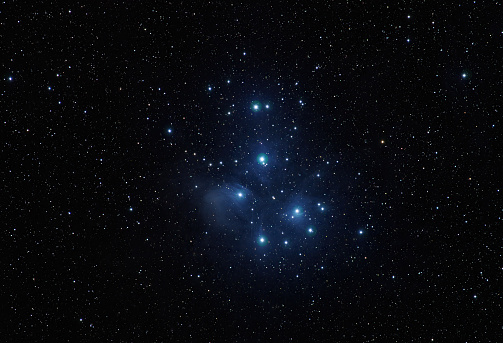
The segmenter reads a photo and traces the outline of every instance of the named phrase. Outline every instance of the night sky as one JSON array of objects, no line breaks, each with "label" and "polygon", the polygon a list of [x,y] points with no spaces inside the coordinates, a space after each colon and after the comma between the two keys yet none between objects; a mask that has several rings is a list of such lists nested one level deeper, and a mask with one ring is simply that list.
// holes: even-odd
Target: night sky
[{"label": "night sky", "polygon": [[8,1],[1,3],[1,25],[2,200],[1,288],[4,318],[0,331],[2,342],[503,342],[503,203],[502,199],[503,9],[501,1],[348,1],[319,1],[234,3],[230,1],[158,1],[93,3]]}]

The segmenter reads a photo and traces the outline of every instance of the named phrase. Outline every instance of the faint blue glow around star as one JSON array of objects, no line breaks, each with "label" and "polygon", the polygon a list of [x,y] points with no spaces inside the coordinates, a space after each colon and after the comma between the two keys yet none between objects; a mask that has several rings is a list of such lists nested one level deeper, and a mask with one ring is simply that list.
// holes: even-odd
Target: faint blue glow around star
[{"label": "faint blue glow around star", "polygon": [[8,76],[8,80],[11,81],[14,79],[10,76],[9,78]]},{"label": "faint blue glow around star", "polygon": [[298,217],[302,215],[303,211],[301,207],[296,207],[295,209],[294,207],[292,218]]},{"label": "faint blue glow around star", "polygon": [[268,161],[268,158],[266,154],[259,154],[257,158],[257,162],[262,165],[264,166],[267,165]]},{"label": "faint blue glow around star", "polygon": [[268,243],[267,238],[268,237],[266,237],[262,235],[258,237],[257,242],[260,246],[264,246]]},{"label": "faint blue glow around star", "polygon": [[261,106],[261,105],[258,101],[254,101],[253,103],[252,101],[251,108],[252,110],[256,112],[260,110]]},{"label": "faint blue glow around star", "polygon": [[170,128],[168,128],[167,131],[170,135],[172,133],[172,129]]},{"label": "faint blue glow around star", "polygon": [[288,245],[288,241],[285,240],[284,243],[284,245]]},{"label": "faint blue glow around star", "polygon": [[133,210],[132,206],[131,208],[130,206],[129,211],[132,212]]},{"label": "faint blue glow around star", "polygon": [[470,80],[472,76],[472,74],[470,70],[469,69],[465,69],[461,71],[461,75],[460,75],[462,79]]},{"label": "faint blue glow around star", "polygon": [[210,85],[208,88],[208,91],[211,91],[212,89],[212,87]]},{"label": "faint blue glow around star", "polygon": [[239,192],[238,195],[238,197],[241,197],[239,198],[243,197],[243,193],[241,192]]},{"label": "faint blue glow around star", "polygon": [[307,233],[309,236],[313,236],[315,235],[317,231],[315,227],[313,226],[311,226],[307,228]]},{"label": "faint blue glow around star", "polygon": [[361,236],[363,234],[363,230],[360,230],[359,233]]},{"label": "faint blue glow around star", "polygon": [[267,104],[265,106],[266,109],[269,109],[270,106]]},{"label": "faint blue glow around star", "polygon": [[232,81],[229,80],[227,80],[227,84],[228,84]]}]

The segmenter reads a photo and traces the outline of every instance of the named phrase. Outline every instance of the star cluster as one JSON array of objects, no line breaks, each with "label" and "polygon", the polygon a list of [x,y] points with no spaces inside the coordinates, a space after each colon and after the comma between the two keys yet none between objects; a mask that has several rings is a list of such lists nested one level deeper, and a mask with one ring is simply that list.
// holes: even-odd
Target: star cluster
[{"label": "star cluster", "polygon": [[2,285],[5,323],[0,331],[1,341],[180,342],[501,342],[501,282],[503,270],[500,233],[503,215],[501,166],[502,7],[499,1],[437,2],[327,1],[315,2],[144,1],[140,2],[103,1],[91,6],[83,2],[3,2],[1,95],[2,110]]}]

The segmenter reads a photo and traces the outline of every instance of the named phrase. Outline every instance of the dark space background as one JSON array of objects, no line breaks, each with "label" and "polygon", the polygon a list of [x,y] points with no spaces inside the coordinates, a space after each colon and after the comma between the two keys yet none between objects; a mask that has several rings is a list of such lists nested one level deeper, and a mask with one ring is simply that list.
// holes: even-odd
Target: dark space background
[{"label": "dark space background", "polygon": [[266,2],[182,1],[102,2],[6,1],[1,4],[1,26],[2,200],[1,289],[4,319],[0,328],[1,341],[64,342],[503,342],[502,299],[502,199],[503,9],[501,1],[346,1]]}]

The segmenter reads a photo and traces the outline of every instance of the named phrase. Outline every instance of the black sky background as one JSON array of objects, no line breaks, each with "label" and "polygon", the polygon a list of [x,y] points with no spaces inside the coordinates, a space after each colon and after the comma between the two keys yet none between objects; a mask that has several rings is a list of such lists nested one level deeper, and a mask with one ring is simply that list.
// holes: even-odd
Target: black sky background
[{"label": "black sky background", "polygon": [[[0,329],[3,341],[210,342],[426,342],[498,342],[502,339],[501,304],[502,270],[501,130],[503,22],[501,1],[432,2],[428,1],[266,2],[166,2],[162,1],[85,3],[7,1],[1,4],[2,79],[1,88],[3,180],[2,290],[7,318]],[[317,201],[327,204],[326,216],[312,215],[319,232],[310,240],[284,251],[274,242],[258,248],[252,238],[259,230],[246,223],[246,205],[235,206],[232,193],[221,186],[246,187],[262,215],[264,230],[274,214],[305,196],[305,209]],[[220,220],[212,221],[208,195],[218,194]],[[264,145],[271,159],[267,170],[253,162]],[[270,111],[251,111],[253,100],[271,104]],[[274,222],[278,230],[292,230],[296,227]],[[292,241],[302,242],[305,237],[295,233]],[[291,189],[280,199],[279,189]],[[288,155],[292,163],[279,159]]]}]

